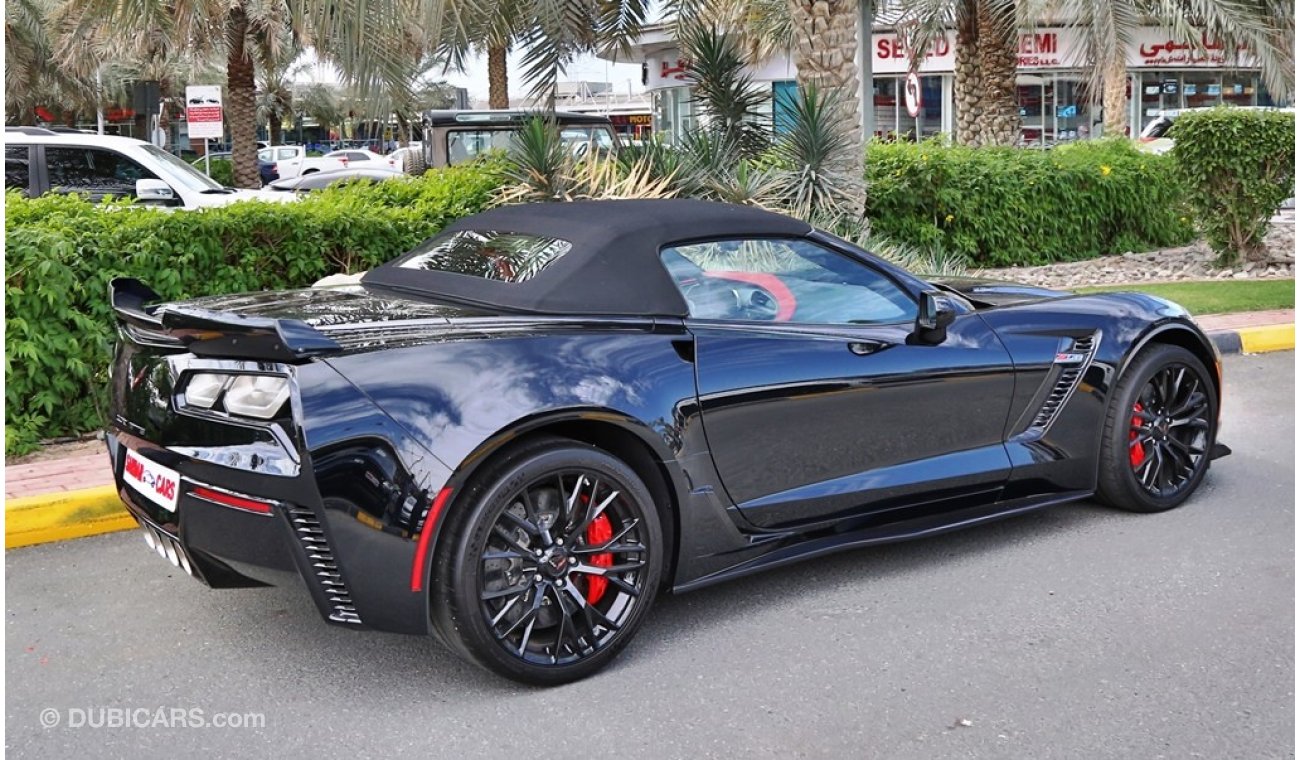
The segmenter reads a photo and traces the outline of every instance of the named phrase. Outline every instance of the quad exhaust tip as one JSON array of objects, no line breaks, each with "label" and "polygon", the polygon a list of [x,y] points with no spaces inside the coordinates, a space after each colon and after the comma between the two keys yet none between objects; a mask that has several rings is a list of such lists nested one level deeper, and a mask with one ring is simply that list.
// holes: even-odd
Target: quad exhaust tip
[{"label": "quad exhaust tip", "polygon": [[175,539],[149,525],[142,525],[145,543],[161,557],[169,561],[172,565],[181,569],[192,577],[194,573],[186,554],[183,549]]}]

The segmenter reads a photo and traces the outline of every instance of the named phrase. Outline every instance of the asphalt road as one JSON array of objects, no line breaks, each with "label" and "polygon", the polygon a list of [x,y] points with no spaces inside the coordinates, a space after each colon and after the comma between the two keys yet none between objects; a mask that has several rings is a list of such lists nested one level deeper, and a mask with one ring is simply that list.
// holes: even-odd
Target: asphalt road
[{"label": "asphalt road", "polygon": [[[1294,756],[1294,354],[1230,358],[1223,438],[1236,454],[1215,464],[1203,489],[1183,508],[1153,517],[1119,514],[1085,502],[930,540],[848,553],[662,601],[639,637],[612,669],[583,683],[552,690],[521,688],[461,663],[431,640],[342,630],[322,624],[302,587],[209,592],[153,555],[133,532],[7,552],[6,745],[10,757],[232,757],[615,758],[853,757],[858,758],[1281,758]],[[198,728],[163,715],[172,727],[150,727],[158,708],[263,715],[264,728]],[[130,709],[130,727],[97,727],[114,715],[104,708]],[[52,708],[60,726],[41,727],[45,708]]]}]

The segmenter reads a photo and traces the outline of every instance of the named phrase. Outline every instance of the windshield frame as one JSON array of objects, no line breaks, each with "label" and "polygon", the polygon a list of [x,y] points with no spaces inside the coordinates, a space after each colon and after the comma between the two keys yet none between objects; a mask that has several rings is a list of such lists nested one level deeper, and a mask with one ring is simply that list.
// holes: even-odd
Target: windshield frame
[{"label": "windshield frame", "polygon": [[139,145],[142,152],[155,159],[158,172],[188,190],[200,193],[215,190],[224,190],[224,186],[202,173],[173,154],[151,144]]}]

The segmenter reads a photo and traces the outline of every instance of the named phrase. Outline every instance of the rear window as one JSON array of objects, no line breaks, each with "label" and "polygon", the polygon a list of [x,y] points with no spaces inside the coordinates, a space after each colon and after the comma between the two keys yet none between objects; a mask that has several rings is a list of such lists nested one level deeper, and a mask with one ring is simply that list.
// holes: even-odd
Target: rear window
[{"label": "rear window", "polygon": [[416,249],[399,267],[407,269],[445,272],[504,282],[524,282],[534,277],[569,251],[572,245],[567,241],[546,237],[505,232],[464,230],[433,240]]}]

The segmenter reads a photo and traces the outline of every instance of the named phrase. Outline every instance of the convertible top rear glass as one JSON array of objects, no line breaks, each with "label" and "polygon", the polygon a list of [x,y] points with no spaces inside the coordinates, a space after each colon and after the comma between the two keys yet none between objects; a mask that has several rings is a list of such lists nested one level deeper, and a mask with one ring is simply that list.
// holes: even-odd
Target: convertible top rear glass
[{"label": "convertible top rear glass", "polygon": [[522,312],[563,315],[688,316],[687,305],[659,257],[661,248],[683,242],[742,237],[802,237],[812,232],[808,223],[751,207],[683,199],[558,202],[501,207],[459,220],[437,236],[395,260],[368,272],[361,281],[364,287],[415,296]]},{"label": "convertible top rear glass", "polygon": [[401,264],[402,268],[446,272],[505,282],[523,282],[532,278],[572,248],[569,242],[549,237],[505,232],[462,230],[443,237],[431,239],[415,249]]}]

